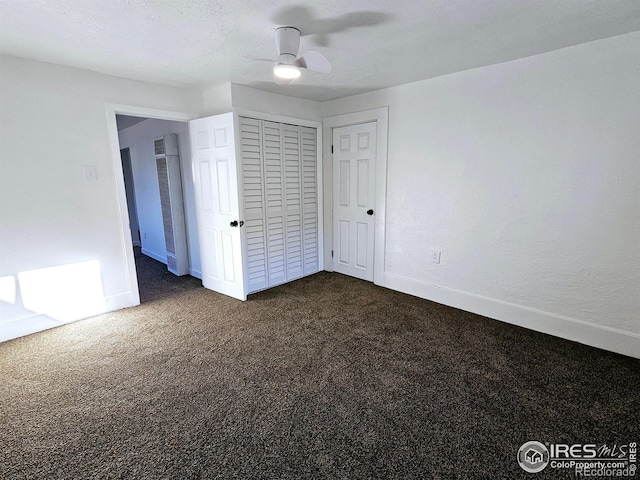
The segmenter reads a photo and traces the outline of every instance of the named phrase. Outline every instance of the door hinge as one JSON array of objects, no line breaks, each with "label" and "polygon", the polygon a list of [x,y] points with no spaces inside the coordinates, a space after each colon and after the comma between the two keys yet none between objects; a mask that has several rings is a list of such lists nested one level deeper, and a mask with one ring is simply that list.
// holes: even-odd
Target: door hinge
[{"label": "door hinge", "polygon": [[331,153],[334,153],[334,147],[335,146],[331,145]]},{"label": "door hinge", "polygon": [[331,254],[332,259],[334,256],[334,252],[332,249]]}]

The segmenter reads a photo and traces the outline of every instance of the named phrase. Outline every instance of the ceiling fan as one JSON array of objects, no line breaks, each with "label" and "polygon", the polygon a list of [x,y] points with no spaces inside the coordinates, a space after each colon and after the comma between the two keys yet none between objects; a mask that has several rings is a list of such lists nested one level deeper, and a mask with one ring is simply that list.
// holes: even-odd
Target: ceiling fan
[{"label": "ceiling fan", "polygon": [[[332,69],[331,65],[324,55],[315,51],[308,51],[303,55],[298,57],[300,42],[300,30],[294,27],[287,26],[276,29],[276,45],[278,56],[273,69],[275,83],[280,84],[287,84],[301,76],[301,69],[306,69],[322,73],[329,73]],[[252,57],[249,59],[260,60],[264,60]]]}]

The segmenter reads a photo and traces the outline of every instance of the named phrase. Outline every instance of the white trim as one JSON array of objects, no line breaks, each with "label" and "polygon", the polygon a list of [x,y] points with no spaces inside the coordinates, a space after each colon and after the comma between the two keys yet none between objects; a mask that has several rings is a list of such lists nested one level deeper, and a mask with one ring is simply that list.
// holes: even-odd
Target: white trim
[{"label": "white trim", "polygon": [[297,126],[305,126],[319,129],[320,131],[322,128],[322,122],[287,116],[262,112],[243,108],[234,108],[233,111],[237,116],[242,116],[256,119],[289,124]]},{"label": "white trim", "polygon": [[24,317],[18,318],[2,324],[0,330],[0,343],[6,341],[54,328],[101,315],[104,313],[122,309],[130,306],[131,296],[129,292],[119,294],[105,297],[105,309],[95,313],[90,316],[68,321],[59,321],[44,314],[32,313]]},{"label": "white trim", "polygon": [[167,264],[167,260],[166,255],[164,257],[159,254],[156,253],[148,250],[144,248],[141,248],[141,253],[153,259],[166,265]]},{"label": "white trim", "polygon": [[202,272],[199,270],[195,270],[197,269],[190,268],[189,272],[189,276],[190,275],[201,280],[202,280]]},{"label": "white trim", "polygon": [[43,331],[61,326],[72,322],[61,322],[45,315],[39,314],[33,314],[28,316],[10,321],[2,324],[2,329],[0,329],[0,343]]},{"label": "white trim", "polygon": [[188,121],[199,117],[199,114],[170,111],[165,110],[148,108],[144,107],[110,103],[106,103],[107,110],[111,111],[115,114],[142,117],[162,120],[179,121],[188,122]]},{"label": "white trim", "polygon": [[153,109],[137,106],[106,103],[105,107],[107,119],[107,131],[111,149],[112,163],[115,191],[120,228],[120,239],[123,250],[125,266],[128,276],[127,291],[117,296],[118,300],[111,301],[107,299],[107,311],[139,305],[140,299],[133,249],[133,243],[130,230],[124,178],[121,164],[120,147],[116,118],[116,114],[128,115],[165,120],[180,121],[187,121],[198,116],[187,113]]},{"label": "white trim", "polygon": [[[324,139],[332,140],[332,129],[340,127],[371,122],[376,122],[376,141],[377,145],[376,160],[376,176],[374,228],[375,232],[374,249],[374,284],[382,285],[385,268],[386,208],[387,166],[388,158],[388,106],[374,109],[358,112],[327,117],[323,119]],[[331,221],[331,229],[327,228],[332,234],[325,239],[329,250],[333,245],[333,193],[332,189],[333,179],[331,152],[328,147],[326,160],[327,168],[327,184],[325,188],[326,201],[330,208],[326,208],[327,221]],[[329,253],[325,267],[329,271],[333,271],[332,261]]]},{"label": "white trim", "polygon": [[109,312],[126,308],[130,306],[130,295],[128,291],[123,293],[109,296],[105,298],[106,312]]},{"label": "white trim", "polygon": [[508,323],[576,342],[633,357],[640,358],[640,334],[624,331],[534,309],[466,292],[431,284],[421,281],[385,272],[382,286],[405,293]]}]

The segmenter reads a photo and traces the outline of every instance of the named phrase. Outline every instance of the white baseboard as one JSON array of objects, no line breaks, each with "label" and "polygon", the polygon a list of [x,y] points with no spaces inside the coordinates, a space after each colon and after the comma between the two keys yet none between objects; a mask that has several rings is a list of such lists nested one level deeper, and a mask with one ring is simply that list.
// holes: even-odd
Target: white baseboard
[{"label": "white baseboard", "polygon": [[190,275],[201,280],[202,278],[202,272],[198,270],[192,269],[190,269],[189,272]]},{"label": "white baseboard", "polygon": [[44,315],[32,314],[34,315],[28,317],[19,319],[5,323],[0,326],[0,342],[11,340],[17,338],[64,325],[63,323]]},{"label": "white baseboard", "polygon": [[134,306],[139,305],[139,300],[137,303],[130,292],[126,292],[121,294],[105,297],[106,310],[105,313],[130,307]]},{"label": "white baseboard", "polygon": [[[23,315],[0,325],[0,342],[1,342],[32,334],[77,321],[90,317],[85,317],[68,321],[60,321],[43,314],[39,314],[31,312],[27,315]],[[107,297],[105,297],[105,306],[94,312],[91,317],[136,305],[130,292]]]},{"label": "white baseboard", "polygon": [[640,358],[640,334],[620,330],[546,312],[461,291],[431,284],[417,280],[385,272],[381,286],[494,319],[580,343],[633,357]]},{"label": "white baseboard", "polygon": [[146,248],[141,248],[141,253],[154,259],[162,263],[167,264],[167,260],[166,256],[167,255],[163,256],[160,255],[145,249]]}]

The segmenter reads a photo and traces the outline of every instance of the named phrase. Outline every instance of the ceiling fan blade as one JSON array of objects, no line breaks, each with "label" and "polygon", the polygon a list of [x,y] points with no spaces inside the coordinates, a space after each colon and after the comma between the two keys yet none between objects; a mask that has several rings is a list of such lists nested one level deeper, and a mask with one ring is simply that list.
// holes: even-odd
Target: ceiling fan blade
[{"label": "ceiling fan blade", "polygon": [[332,67],[330,63],[326,57],[320,53],[315,51],[307,51],[303,56],[296,60],[295,65],[309,70],[318,72],[323,73],[329,73],[332,71]]},{"label": "ceiling fan blade", "polygon": [[273,62],[272,63],[276,61],[275,59],[271,59],[258,57],[254,55],[245,55],[243,58],[246,60],[260,61],[271,62]]},{"label": "ceiling fan blade", "polygon": [[285,79],[274,75],[274,82],[279,85],[285,85],[290,83],[295,79]]}]

